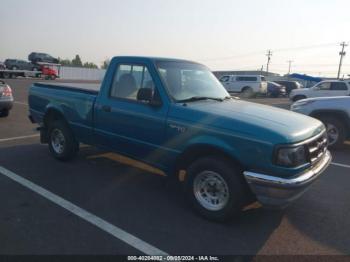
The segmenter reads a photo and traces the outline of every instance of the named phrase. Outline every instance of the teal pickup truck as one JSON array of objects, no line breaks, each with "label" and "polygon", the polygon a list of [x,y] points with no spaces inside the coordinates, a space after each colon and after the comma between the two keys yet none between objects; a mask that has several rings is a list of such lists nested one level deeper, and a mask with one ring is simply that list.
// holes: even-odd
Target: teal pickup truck
[{"label": "teal pickup truck", "polygon": [[80,142],[113,151],[154,166],[182,182],[189,201],[198,213],[211,220],[221,221],[236,215],[248,204],[257,199],[265,207],[284,207],[297,198],[312,184],[327,167],[331,161],[331,156],[327,148],[327,138],[324,125],[320,121],[297,113],[232,98],[207,67],[197,63],[183,60],[159,58],[137,57],[114,57],[111,62],[101,86],[88,84],[36,83],[31,86],[29,94],[30,121],[40,124],[41,142],[48,143],[51,154],[59,160],[67,160],[76,155]]}]

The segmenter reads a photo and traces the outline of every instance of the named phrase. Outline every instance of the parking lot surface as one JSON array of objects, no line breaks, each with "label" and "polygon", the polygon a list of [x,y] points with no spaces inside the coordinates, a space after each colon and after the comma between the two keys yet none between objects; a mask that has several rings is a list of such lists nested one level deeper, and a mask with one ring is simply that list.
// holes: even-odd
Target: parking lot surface
[{"label": "parking lot surface", "polygon": [[[50,156],[46,145],[40,144],[36,126],[29,122],[27,100],[29,86],[35,80],[25,79],[7,80],[14,91],[15,105],[8,118],[0,118],[0,212],[0,254],[143,254],[142,248],[149,251],[155,250],[170,254],[214,254],[218,255],[293,254],[350,254],[350,189],[350,144],[346,144],[342,150],[333,151],[333,163],[316,183],[297,201],[284,211],[274,211],[259,209],[251,209],[243,213],[241,217],[224,224],[209,222],[194,214],[184,199],[181,188],[165,178],[140,164],[92,147],[83,146],[77,158],[70,162],[59,162]],[[251,101],[286,108],[290,106],[287,98],[258,98]],[[26,186],[5,175],[6,171],[25,179]],[[47,194],[39,195],[39,190],[46,190]],[[61,206],[55,200],[60,199]],[[136,241],[127,242],[131,238]]]}]

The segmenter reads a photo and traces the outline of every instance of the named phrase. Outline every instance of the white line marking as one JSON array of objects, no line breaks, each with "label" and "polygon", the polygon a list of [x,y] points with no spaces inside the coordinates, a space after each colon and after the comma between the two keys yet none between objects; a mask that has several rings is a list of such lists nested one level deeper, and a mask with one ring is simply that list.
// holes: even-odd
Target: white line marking
[{"label": "white line marking", "polygon": [[16,104],[20,104],[21,105],[28,106],[28,104],[23,102],[15,101],[13,102]]},{"label": "white line marking", "polygon": [[37,134],[32,135],[22,136],[16,137],[6,138],[0,139],[0,143],[3,142],[11,141],[16,140],[18,140],[30,138],[38,137],[41,135]]},{"label": "white line marking", "polygon": [[0,174],[5,176],[38,194],[72,213],[86,221],[92,224],[115,237],[120,240],[126,243],[144,253],[148,255],[168,255],[168,254],[121,229],[85,210],[51,192],[16,174],[0,166]]},{"label": "white line marking", "polygon": [[339,163],[332,162],[331,165],[342,167],[346,168],[350,168],[350,165],[343,164]]}]

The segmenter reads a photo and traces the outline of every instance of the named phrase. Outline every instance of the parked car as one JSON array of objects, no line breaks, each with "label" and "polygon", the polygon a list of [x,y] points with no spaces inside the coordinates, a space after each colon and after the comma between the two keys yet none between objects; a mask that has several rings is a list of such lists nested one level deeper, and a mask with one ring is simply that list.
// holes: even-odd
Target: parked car
[{"label": "parked car", "polygon": [[251,97],[258,94],[266,94],[267,92],[267,83],[265,77],[260,75],[225,75],[220,78],[220,81],[229,93],[241,93],[245,97]]},{"label": "parked car", "polygon": [[337,148],[342,146],[345,140],[350,139],[350,99],[349,95],[344,97],[335,97],[313,98],[301,100],[296,102],[291,106],[291,110],[297,112],[314,117],[322,121],[325,125],[327,130],[329,145],[331,147]]},{"label": "parked car", "polygon": [[310,88],[304,88],[296,90],[293,90],[290,94],[290,100],[295,101],[293,102],[303,99],[307,98],[320,97],[344,96],[346,96],[350,95],[350,81],[328,80],[327,81],[323,81]]},{"label": "parked car", "polygon": [[37,71],[41,68],[40,67],[24,60],[12,59],[6,59],[4,63],[5,63],[6,68],[12,70],[22,70]]},{"label": "parked car", "polygon": [[292,90],[303,88],[303,85],[296,81],[279,80],[275,81],[273,82],[275,82],[286,87],[286,91],[288,95],[289,95]]},{"label": "parked car", "polygon": [[10,111],[13,106],[13,101],[14,101],[11,88],[5,82],[0,80],[0,117],[6,117],[8,116]]},{"label": "parked car", "polygon": [[284,86],[277,83],[268,81],[267,94],[267,96],[274,97],[285,96],[286,94],[286,88]]},{"label": "parked car", "polygon": [[300,196],[319,176],[331,162],[331,156],[327,149],[326,127],[316,119],[289,111],[232,98],[207,67],[197,63],[183,60],[140,57],[114,57],[111,62],[101,86],[88,84],[51,83],[36,83],[31,86],[29,92],[29,116],[32,122],[40,124],[41,142],[48,143],[51,154],[59,160],[70,160],[78,151],[80,143],[93,145],[123,154],[161,169],[167,176],[174,177],[183,183],[188,200],[198,213],[211,220],[222,221],[240,213],[242,208],[256,199],[266,207],[284,207]]},{"label": "parked car", "polygon": [[0,70],[4,70],[6,67],[4,63],[2,62],[0,62]]},{"label": "parked car", "polygon": [[56,64],[60,61],[58,59],[51,56],[45,53],[32,52],[28,57],[28,60],[35,64],[39,62],[53,63],[57,63]]}]

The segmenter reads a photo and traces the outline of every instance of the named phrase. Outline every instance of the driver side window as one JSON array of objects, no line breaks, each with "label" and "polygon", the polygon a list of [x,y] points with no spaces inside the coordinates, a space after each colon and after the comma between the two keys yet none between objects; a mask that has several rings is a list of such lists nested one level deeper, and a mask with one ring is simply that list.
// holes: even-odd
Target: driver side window
[{"label": "driver side window", "polygon": [[137,100],[137,94],[141,88],[152,88],[155,92],[155,87],[154,82],[146,66],[142,65],[134,64],[120,64],[117,68],[114,77],[110,91],[110,97],[115,98],[120,98],[132,100]]}]

